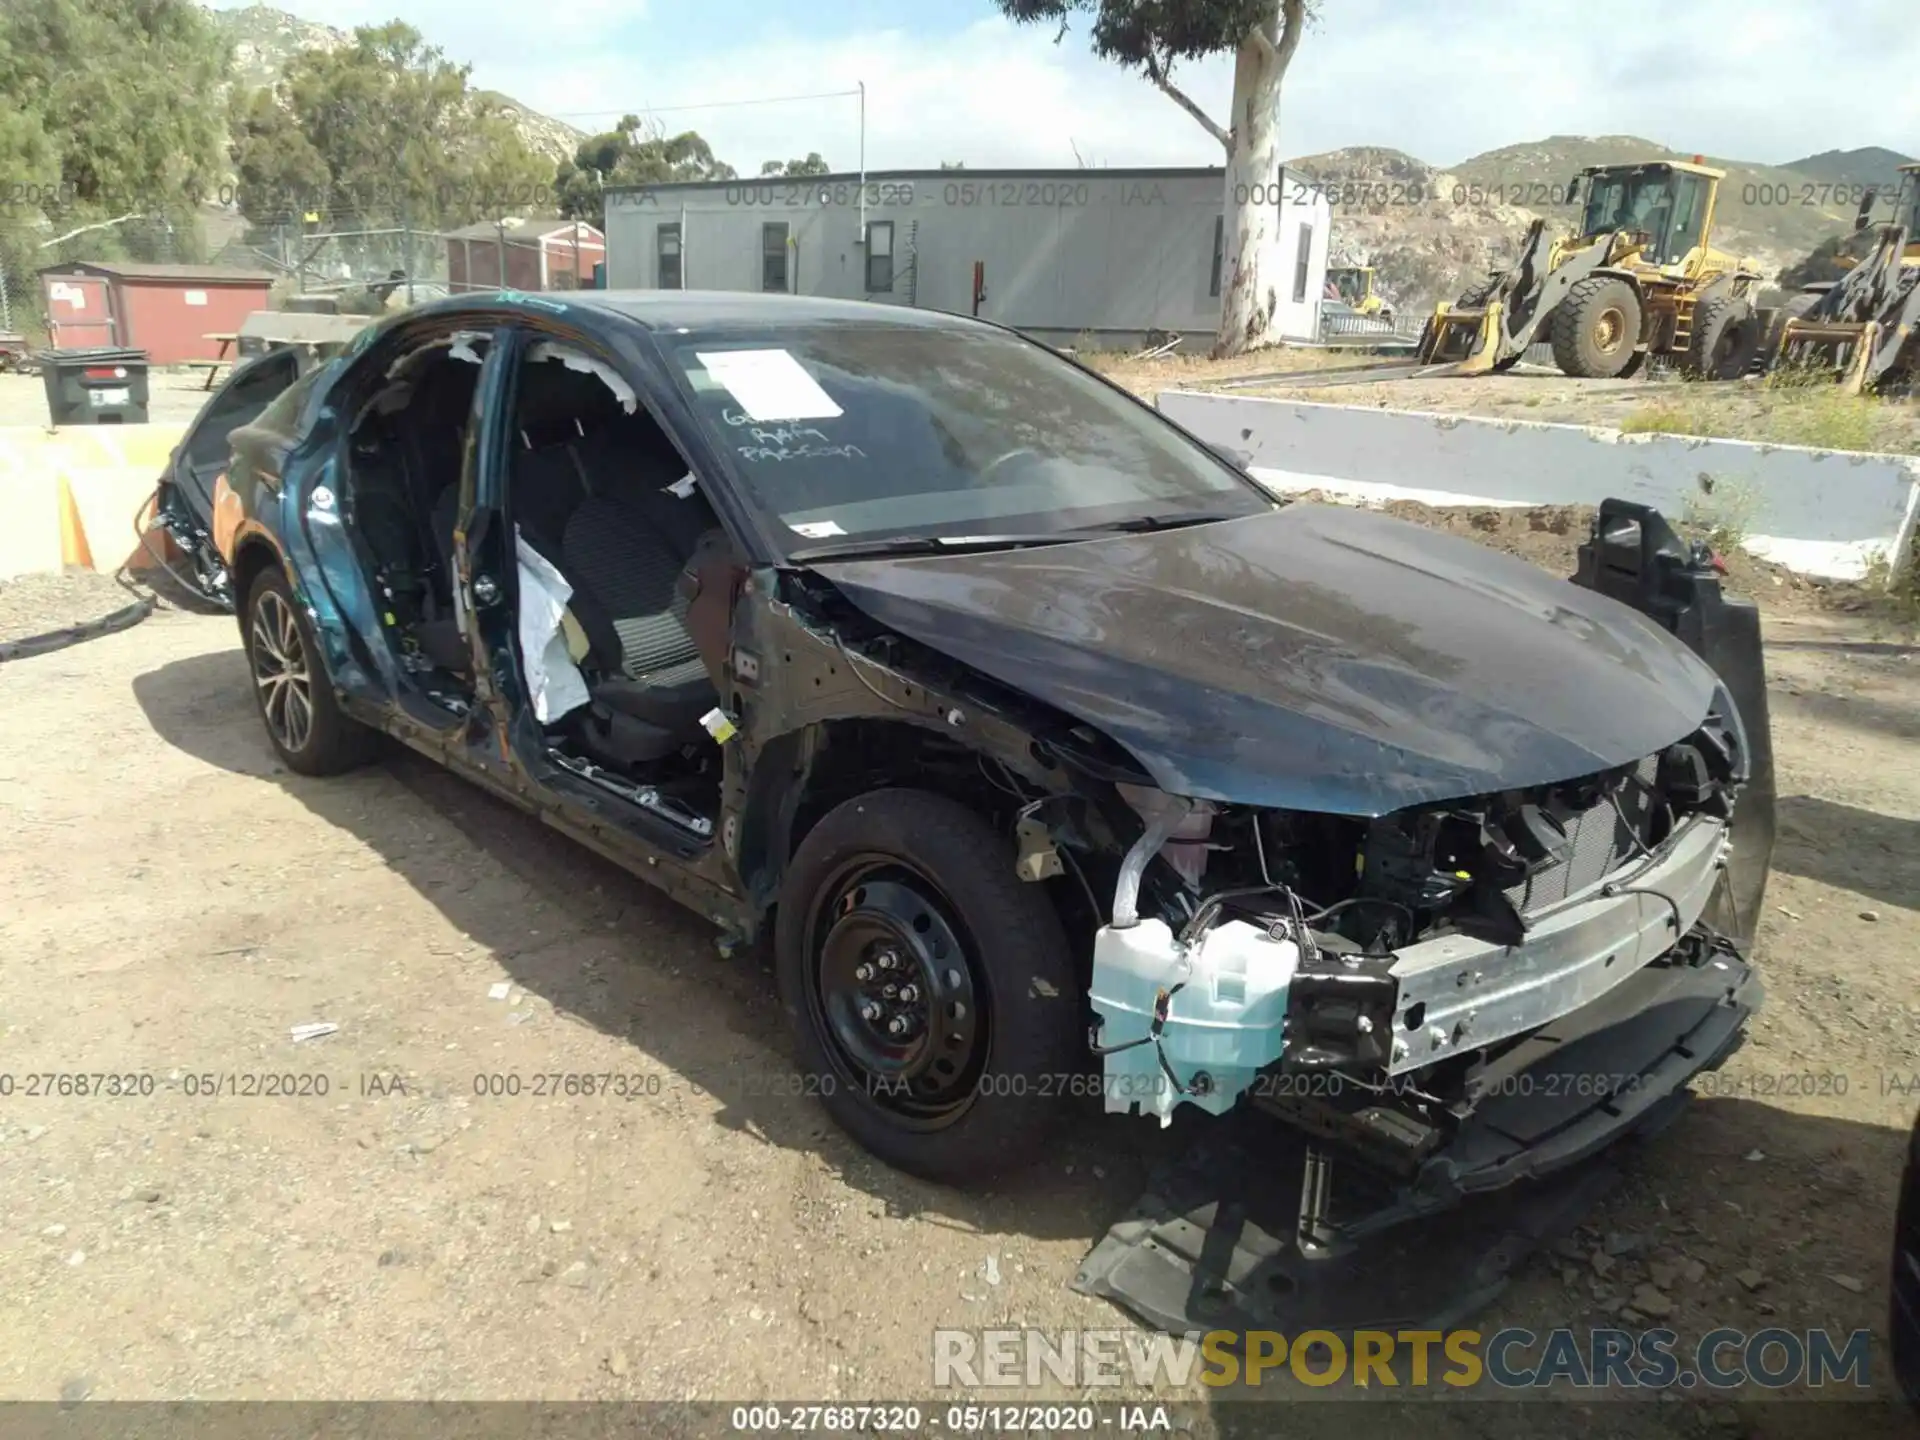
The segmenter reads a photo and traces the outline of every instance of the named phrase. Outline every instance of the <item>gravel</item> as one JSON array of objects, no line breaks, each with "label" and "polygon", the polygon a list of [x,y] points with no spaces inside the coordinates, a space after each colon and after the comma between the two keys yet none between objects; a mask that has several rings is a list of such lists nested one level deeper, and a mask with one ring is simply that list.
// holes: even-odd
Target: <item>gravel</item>
[{"label": "gravel", "polygon": [[0,643],[16,641],[78,624],[95,621],[136,601],[137,595],[110,576],[93,571],[75,570],[60,574],[28,574],[0,582]]}]

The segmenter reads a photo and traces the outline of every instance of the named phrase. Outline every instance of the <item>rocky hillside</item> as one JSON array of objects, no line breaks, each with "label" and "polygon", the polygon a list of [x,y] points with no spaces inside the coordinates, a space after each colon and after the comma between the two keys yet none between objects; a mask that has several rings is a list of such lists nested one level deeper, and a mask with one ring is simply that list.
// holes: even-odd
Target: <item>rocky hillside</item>
[{"label": "rocky hillside", "polygon": [[1332,264],[1368,264],[1376,267],[1376,285],[1408,320],[1512,259],[1534,211],[1466,190],[1460,178],[1397,150],[1379,147],[1352,147],[1288,161],[1287,170],[1308,175],[1328,187],[1335,203],[1330,258]]},{"label": "rocky hillside", "polygon": [[1886,193],[1897,183],[1899,166],[1914,163],[1915,157],[1880,147],[1865,147],[1847,151],[1831,150],[1790,162],[1784,168],[1798,172],[1813,180],[1858,185],[1872,185]]},{"label": "rocky hillside", "polygon": [[[1573,218],[1570,209],[1552,203],[1582,167],[1658,157],[1692,159],[1692,155],[1637,136],[1557,137],[1495,149],[1442,170],[1396,149],[1352,147],[1287,162],[1334,188],[1333,262],[1374,264],[1377,282],[1404,315],[1417,314],[1454,295],[1511,259],[1528,224],[1539,213],[1556,223]],[[1883,179],[1903,158],[1890,151],[1872,149],[1812,156],[1780,167],[1707,156],[1706,163],[1727,171],[1716,209],[1715,245],[1747,257],[1769,276],[1803,256],[1822,239],[1849,230],[1863,184]]]},{"label": "rocky hillside", "polygon": [[209,11],[211,18],[233,43],[235,81],[249,89],[267,86],[277,79],[286,60],[299,51],[311,49],[330,51],[343,48],[352,42],[347,32],[304,20],[264,5],[252,5],[241,9]]},{"label": "rocky hillside", "polygon": [[[208,12],[218,27],[233,40],[235,81],[253,88],[271,84],[288,58],[304,49],[334,50],[352,44],[350,33],[325,25],[312,23],[266,5],[256,4],[239,9]],[[521,137],[532,150],[557,162],[572,157],[583,133],[571,126],[533,111],[506,96],[490,91],[481,93],[501,104],[510,114]]]}]

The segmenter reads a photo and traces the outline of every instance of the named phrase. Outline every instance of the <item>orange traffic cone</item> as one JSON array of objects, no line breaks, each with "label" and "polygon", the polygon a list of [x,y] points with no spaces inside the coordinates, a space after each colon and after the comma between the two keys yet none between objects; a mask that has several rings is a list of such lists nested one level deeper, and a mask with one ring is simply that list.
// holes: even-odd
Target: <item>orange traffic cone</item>
[{"label": "orange traffic cone", "polygon": [[64,475],[59,480],[59,499],[62,563],[67,568],[77,567],[92,570],[96,568],[69,481]]}]

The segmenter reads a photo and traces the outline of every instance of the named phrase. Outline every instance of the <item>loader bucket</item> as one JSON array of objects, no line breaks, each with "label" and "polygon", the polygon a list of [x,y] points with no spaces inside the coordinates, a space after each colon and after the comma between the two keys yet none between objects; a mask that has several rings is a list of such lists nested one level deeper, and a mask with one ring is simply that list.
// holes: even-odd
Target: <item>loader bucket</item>
[{"label": "loader bucket", "polygon": [[1483,373],[1493,367],[1499,333],[1500,302],[1492,301],[1483,307],[1455,308],[1443,303],[1438,306],[1423,335],[1417,357],[1422,364],[1458,362],[1457,374]]},{"label": "loader bucket", "polygon": [[1846,392],[1855,394],[1877,390],[1901,377],[1910,381],[1920,369],[1920,267],[1904,261],[1907,230],[1890,226],[1882,232],[1873,252],[1803,313],[1784,322],[1769,368],[1818,367],[1832,371]]},{"label": "loader bucket", "polygon": [[1865,387],[1868,368],[1877,345],[1879,326],[1875,323],[1806,320],[1790,319],[1784,324],[1774,368],[1793,370],[1823,369],[1833,373],[1844,394],[1860,394]]}]

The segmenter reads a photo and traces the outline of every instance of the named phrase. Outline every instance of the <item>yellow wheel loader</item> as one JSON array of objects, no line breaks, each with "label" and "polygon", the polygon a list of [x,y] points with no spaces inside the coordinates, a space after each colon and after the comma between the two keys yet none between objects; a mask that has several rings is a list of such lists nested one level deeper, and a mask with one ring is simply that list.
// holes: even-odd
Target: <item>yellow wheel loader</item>
[{"label": "yellow wheel loader", "polygon": [[1356,314],[1370,318],[1377,317],[1390,322],[1393,314],[1391,307],[1375,289],[1373,266],[1330,266],[1327,271],[1328,293],[1326,298],[1343,302]]},{"label": "yellow wheel loader", "polygon": [[1702,378],[1736,378],[1758,357],[1766,336],[1753,302],[1761,279],[1756,263],[1711,248],[1715,200],[1724,173],[1694,159],[1693,163],[1664,160],[1584,168],[1567,187],[1571,204],[1585,197],[1578,232],[1551,236],[1544,217],[1530,225],[1516,263],[1451,304],[1440,303],[1424,329],[1417,353],[1421,365],[1455,362],[1452,373],[1475,374],[1509,369],[1532,344],[1550,340],[1557,366],[1570,377],[1609,378],[1634,373],[1649,355],[1676,357],[1685,373]]},{"label": "yellow wheel loader", "polygon": [[1785,304],[1769,346],[1768,369],[1831,367],[1849,394],[1910,387],[1920,378],[1920,163],[1901,166],[1892,219],[1868,233],[1876,195],[1869,190],[1854,221],[1855,234],[1867,241],[1865,255],[1836,283],[1808,287]]}]

